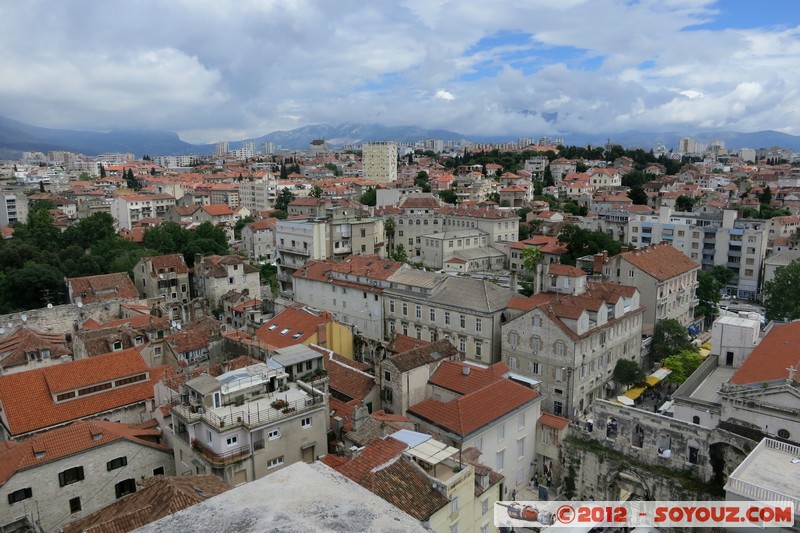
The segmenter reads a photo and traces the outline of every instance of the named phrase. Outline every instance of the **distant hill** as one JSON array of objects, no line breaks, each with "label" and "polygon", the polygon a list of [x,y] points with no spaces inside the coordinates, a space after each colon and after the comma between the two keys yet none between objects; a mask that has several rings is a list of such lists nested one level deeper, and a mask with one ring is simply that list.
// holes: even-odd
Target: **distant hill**
[{"label": "distant hill", "polygon": [[[22,151],[42,151],[63,150],[93,155],[108,152],[132,152],[138,157],[146,155],[212,154],[213,144],[195,145],[182,141],[177,133],[161,131],[123,131],[100,132],[42,128],[0,116],[0,158],[19,158]],[[411,142],[428,139],[455,140],[467,139],[484,143],[517,141],[515,136],[470,136],[447,130],[422,128],[414,126],[387,126],[376,124],[343,123],[337,125],[317,124],[286,131],[275,131],[260,137],[229,142],[232,148],[239,148],[244,141],[253,141],[259,149],[263,143],[269,141],[280,147],[290,150],[306,150],[313,139],[323,139],[335,147],[374,141],[394,140],[400,142]],[[649,149],[660,142],[669,148],[676,148],[681,138],[686,135],[704,143],[715,138],[724,140],[728,148],[766,148],[781,146],[800,152],[800,137],[773,131],[746,133],[726,131],[700,131],[695,133],[630,131],[621,133],[595,134],[576,133],[552,135],[563,138],[568,145],[603,145],[610,139],[612,143]]]},{"label": "distant hill", "polygon": [[177,133],[158,131],[125,131],[99,132],[44,128],[30,125],[0,116],[0,153],[20,153],[24,151],[42,151],[63,150],[93,155],[109,152],[132,152],[138,157],[148,154],[152,155],[175,154],[210,153],[211,148],[207,145],[194,145],[181,141]]}]

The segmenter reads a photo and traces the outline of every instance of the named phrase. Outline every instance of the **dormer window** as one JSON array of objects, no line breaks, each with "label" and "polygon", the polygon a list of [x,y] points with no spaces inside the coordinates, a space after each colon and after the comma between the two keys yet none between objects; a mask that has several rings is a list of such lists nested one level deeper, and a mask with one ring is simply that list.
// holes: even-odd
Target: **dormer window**
[{"label": "dormer window", "polygon": [[290,330],[290,328],[283,328],[279,333],[280,335],[284,335],[288,333]]},{"label": "dormer window", "polygon": [[41,349],[40,352],[42,359],[49,359],[50,357],[50,350],[48,349]]},{"label": "dormer window", "polygon": [[118,341],[114,341],[112,345],[112,351],[118,351],[122,350],[122,341],[120,340],[116,340]]},{"label": "dormer window", "polygon": [[134,344],[138,346],[139,345],[143,344],[144,340],[145,339],[141,336],[137,336],[134,340]]}]

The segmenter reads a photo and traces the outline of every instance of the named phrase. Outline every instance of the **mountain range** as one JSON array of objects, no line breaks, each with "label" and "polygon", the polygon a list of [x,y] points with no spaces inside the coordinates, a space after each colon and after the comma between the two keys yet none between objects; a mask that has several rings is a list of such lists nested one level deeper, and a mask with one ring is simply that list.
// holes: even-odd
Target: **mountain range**
[{"label": "mountain range", "polygon": [[[0,159],[18,159],[23,151],[47,151],[61,150],[92,155],[113,152],[132,152],[138,157],[149,155],[212,154],[214,146],[210,144],[195,145],[182,141],[177,133],[162,131],[136,131],[124,130],[101,132],[43,128],[0,116]],[[244,141],[253,141],[259,149],[264,142],[272,142],[278,147],[290,150],[306,150],[313,139],[325,139],[329,145],[337,147],[371,141],[390,140],[409,142],[427,139],[456,140],[466,139],[481,143],[514,142],[517,138],[494,136],[470,136],[447,130],[422,128],[414,126],[386,126],[378,124],[344,123],[336,125],[311,125],[287,131],[275,131],[260,137],[229,142],[232,149],[238,148]],[[563,139],[567,145],[602,145],[608,141],[628,147],[640,147],[648,149],[660,143],[668,148],[677,146],[680,138],[687,136],[704,143],[714,139],[723,139],[729,148],[766,148],[778,146],[800,152],[800,137],[768,130],[749,133],[726,131],[698,131],[690,133],[633,131],[610,134],[590,134],[580,133],[551,135]]]}]

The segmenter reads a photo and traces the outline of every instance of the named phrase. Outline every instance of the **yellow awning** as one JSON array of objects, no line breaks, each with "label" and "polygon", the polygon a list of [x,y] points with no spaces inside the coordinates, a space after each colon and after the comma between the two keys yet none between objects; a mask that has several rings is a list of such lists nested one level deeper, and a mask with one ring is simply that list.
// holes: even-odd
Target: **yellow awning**
[{"label": "yellow awning", "polygon": [[656,386],[656,385],[662,380],[654,375],[650,375],[645,380],[648,385],[652,387]]},{"label": "yellow awning", "polygon": [[644,393],[646,389],[646,387],[637,387],[629,390],[623,394],[625,396],[634,400],[636,399]]},{"label": "yellow awning", "polygon": [[669,375],[672,371],[667,368],[663,367],[654,372],[646,378],[646,382],[649,386],[653,387]]},{"label": "yellow awning", "polygon": [[704,359],[707,358],[710,354],[710,350],[708,349],[702,348],[699,350],[699,354],[703,360]]},{"label": "yellow awning", "polygon": [[709,350],[710,352],[711,347],[711,343],[707,341],[708,342],[703,343],[701,346],[702,349]]}]

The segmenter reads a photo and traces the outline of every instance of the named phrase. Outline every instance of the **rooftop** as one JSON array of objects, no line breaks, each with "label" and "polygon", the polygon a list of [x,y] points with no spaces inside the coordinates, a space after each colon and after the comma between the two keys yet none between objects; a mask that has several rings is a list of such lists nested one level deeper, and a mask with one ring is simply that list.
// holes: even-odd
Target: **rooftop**
[{"label": "rooftop", "polygon": [[67,282],[71,289],[72,299],[76,301],[79,297],[81,302],[85,304],[117,298],[133,299],[138,297],[138,292],[133,282],[126,272],[115,273],[72,278],[68,278]]},{"label": "rooftop", "polygon": [[729,476],[725,488],[726,492],[731,492],[739,496],[760,501],[793,501],[795,506],[795,515],[800,514],[800,447],[771,439],[765,437],[755,448]]},{"label": "rooftop", "polygon": [[700,268],[700,264],[690,258],[682,252],[668,243],[664,242],[621,253],[622,258],[627,262],[660,281],[665,281],[684,273]]},{"label": "rooftop", "polygon": [[164,531],[190,531],[194,533],[237,533],[244,531],[377,531],[388,533],[421,533],[429,531],[415,519],[356,483],[320,462],[309,464],[298,462],[258,480],[245,484],[141,528],[139,533],[160,533]]},{"label": "rooftop", "polygon": [[[761,383],[788,378],[790,374],[789,367],[800,372],[800,354],[797,349],[800,338],[800,320],[787,324],[775,325],[754,349],[731,378],[731,382],[738,385]],[[794,372],[794,380],[800,380],[800,374]]]}]

